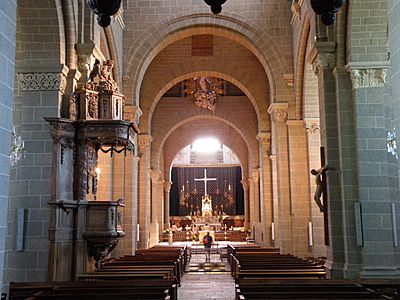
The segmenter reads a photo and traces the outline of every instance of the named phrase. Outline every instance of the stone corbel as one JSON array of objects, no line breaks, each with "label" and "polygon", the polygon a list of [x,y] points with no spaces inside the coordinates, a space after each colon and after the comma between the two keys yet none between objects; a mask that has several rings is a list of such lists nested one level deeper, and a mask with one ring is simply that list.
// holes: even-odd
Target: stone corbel
[{"label": "stone corbel", "polygon": [[153,184],[158,183],[160,175],[160,171],[158,170],[151,170],[150,172],[151,178],[152,185]]},{"label": "stone corbel", "polygon": [[247,192],[249,189],[249,184],[248,180],[244,180],[246,179],[242,180],[241,182],[244,192]]},{"label": "stone corbel", "polygon": [[258,182],[260,178],[260,173],[258,169],[255,169],[251,171],[251,176],[254,182]]},{"label": "stone corbel", "polygon": [[286,82],[288,87],[293,87],[294,85],[294,74],[283,74],[283,76],[282,74],[283,78]]},{"label": "stone corbel", "polygon": [[359,63],[351,62],[346,65],[346,70],[350,73],[350,77],[352,81],[352,85],[353,89],[367,88],[374,87],[383,87],[386,82],[386,78],[388,71],[390,67],[389,62],[365,62]]},{"label": "stone corbel", "polygon": [[286,122],[286,121],[288,117],[288,103],[273,103],[269,106],[268,111],[268,112],[271,116],[273,122],[275,123],[279,123]]}]

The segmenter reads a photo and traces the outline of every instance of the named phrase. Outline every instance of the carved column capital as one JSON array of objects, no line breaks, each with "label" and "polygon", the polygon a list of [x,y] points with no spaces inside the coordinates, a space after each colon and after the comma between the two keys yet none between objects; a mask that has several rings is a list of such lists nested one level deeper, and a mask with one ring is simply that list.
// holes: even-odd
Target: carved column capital
[{"label": "carved column capital", "polygon": [[260,173],[258,169],[255,169],[251,171],[251,175],[253,180],[256,182],[258,182],[260,177]]},{"label": "carved column capital", "polygon": [[139,148],[149,148],[153,139],[151,135],[145,134],[139,134],[138,137],[138,144]]},{"label": "carved column capital", "polygon": [[310,134],[314,134],[318,132],[320,129],[320,124],[318,119],[314,119],[316,120],[305,120],[305,122],[306,132]]},{"label": "carved column capital", "polygon": [[311,50],[307,60],[312,65],[314,73],[317,75],[324,69],[333,69],[335,66],[335,58],[334,54],[336,43],[334,42],[328,42],[318,41],[314,43],[314,47]]},{"label": "carved column capital", "polygon": [[294,85],[294,74],[283,74],[282,76],[283,78],[286,82],[288,87],[293,87]]},{"label": "carved column capital", "polygon": [[130,122],[135,124],[137,126],[139,125],[139,121],[140,117],[142,114],[140,107],[136,106],[125,106],[124,109],[124,120],[126,120]]},{"label": "carved column capital", "polygon": [[273,103],[269,106],[268,111],[268,112],[271,116],[273,122],[275,123],[284,122],[287,120],[288,116],[288,103]]},{"label": "carved column capital", "polygon": [[168,193],[169,191],[170,193],[172,183],[171,181],[164,181],[164,191]]},{"label": "carved column capital", "polygon": [[350,75],[352,82],[353,89],[365,88],[376,87],[382,87],[386,83],[386,79],[387,73],[389,69],[389,62],[365,62],[361,63],[350,63],[345,66]]},{"label": "carved column capital", "polygon": [[256,137],[261,147],[264,154],[269,155],[271,144],[271,133],[269,132],[260,132],[262,133],[258,133]]},{"label": "carved column capital", "polygon": [[151,179],[153,184],[158,183],[159,178],[160,174],[160,171],[158,170],[152,170],[150,171]]},{"label": "carved column capital", "polygon": [[248,180],[244,179],[241,181],[242,186],[244,191],[247,192],[249,188],[249,185]]}]

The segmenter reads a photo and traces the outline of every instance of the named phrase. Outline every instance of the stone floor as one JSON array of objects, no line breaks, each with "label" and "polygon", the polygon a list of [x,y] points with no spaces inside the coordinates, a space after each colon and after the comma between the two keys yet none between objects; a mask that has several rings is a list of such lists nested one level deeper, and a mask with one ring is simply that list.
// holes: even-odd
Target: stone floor
[{"label": "stone floor", "polygon": [[[195,272],[191,271],[184,274],[181,283],[181,287],[178,288],[178,300],[201,300],[212,299],[231,300],[235,299],[234,281],[230,274],[230,273],[227,267],[224,271],[215,271],[211,272],[205,271],[197,271]],[[192,254],[190,262],[194,265],[197,264],[207,264],[205,261],[205,254],[200,253],[196,254]],[[221,261],[219,254],[211,254],[210,264],[220,265]]]}]

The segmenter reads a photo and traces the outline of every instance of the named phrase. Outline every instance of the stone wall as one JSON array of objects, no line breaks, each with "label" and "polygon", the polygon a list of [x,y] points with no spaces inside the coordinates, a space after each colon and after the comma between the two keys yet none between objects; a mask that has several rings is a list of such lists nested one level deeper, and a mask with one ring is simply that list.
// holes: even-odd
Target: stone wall
[{"label": "stone wall", "polygon": [[0,4],[0,64],[2,67],[2,74],[0,77],[0,163],[0,290],[3,283],[4,257],[5,253],[5,246],[7,227],[8,197],[9,193],[9,185],[10,163],[9,159],[12,124],[13,96],[15,61],[15,42],[16,20],[16,0],[10,1],[2,1]]}]

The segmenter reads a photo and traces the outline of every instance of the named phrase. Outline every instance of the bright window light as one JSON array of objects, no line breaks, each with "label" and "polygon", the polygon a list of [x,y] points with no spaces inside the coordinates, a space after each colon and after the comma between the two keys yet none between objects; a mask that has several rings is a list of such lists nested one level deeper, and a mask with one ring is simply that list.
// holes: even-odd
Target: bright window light
[{"label": "bright window light", "polygon": [[196,152],[206,153],[210,153],[215,152],[221,149],[221,143],[217,140],[213,138],[204,138],[196,140],[193,144],[193,146],[192,150]]}]

